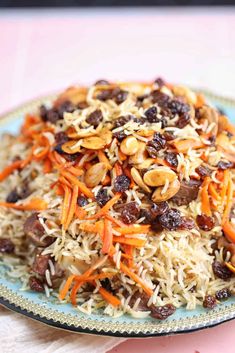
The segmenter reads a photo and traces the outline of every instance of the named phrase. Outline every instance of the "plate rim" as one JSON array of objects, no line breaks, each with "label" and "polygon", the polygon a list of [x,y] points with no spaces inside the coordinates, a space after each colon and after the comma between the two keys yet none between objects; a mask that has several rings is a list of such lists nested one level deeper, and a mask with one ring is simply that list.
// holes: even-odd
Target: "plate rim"
[{"label": "plate rim", "polygon": [[[132,338],[142,338],[173,335],[192,332],[216,326],[231,320],[235,319],[235,303],[229,306],[225,306],[213,312],[207,312],[197,315],[196,319],[188,318],[193,322],[187,327],[171,325],[178,320],[164,321],[165,325],[156,320],[155,324],[145,326],[153,326],[150,331],[146,330],[139,331],[143,328],[134,328],[135,324],[138,327],[139,322],[133,323],[114,323],[108,322],[102,324],[102,320],[93,320],[88,316],[81,319],[86,323],[82,324],[76,324],[76,320],[72,321],[65,318],[62,313],[48,309],[48,313],[44,312],[45,305],[35,304],[28,299],[14,293],[11,289],[7,289],[3,284],[0,284],[0,305],[20,314],[58,329],[74,332],[105,336]],[[45,96],[39,97],[22,104],[8,112],[0,115],[0,127],[9,121],[16,120],[21,115],[34,110],[41,104],[52,100],[58,95],[56,93]],[[235,108],[235,99],[224,97],[204,89],[196,89],[195,91],[204,94],[206,98],[214,100],[223,106],[224,104],[229,108]],[[120,326],[126,326],[127,325],[131,326],[127,330],[125,327],[121,329]],[[65,316],[72,318],[73,315],[64,313]],[[39,307],[36,310],[34,304]],[[104,328],[112,326],[114,328]],[[162,325],[163,330],[159,329]],[[200,322],[200,316],[203,317]],[[43,314],[39,315],[42,310]],[[164,326],[168,326],[167,330]],[[55,316],[51,317],[53,313]]]}]

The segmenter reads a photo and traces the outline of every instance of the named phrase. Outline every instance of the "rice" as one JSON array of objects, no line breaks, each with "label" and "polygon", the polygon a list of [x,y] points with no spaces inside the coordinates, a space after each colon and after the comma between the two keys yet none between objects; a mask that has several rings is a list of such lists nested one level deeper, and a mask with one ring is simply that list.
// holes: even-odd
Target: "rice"
[{"label": "rice", "polygon": [[[234,294],[235,279],[231,272],[228,280],[217,276],[212,265],[216,260],[224,270],[225,263],[235,267],[233,248],[226,236],[224,220],[234,227],[233,194],[234,169],[230,166],[226,172],[216,167],[221,160],[226,162],[234,152],[234,137],[219,131],[219,115],[214,108],[203,105],[208,115],[195,114],[195,104],[187,96],[188,89],[178,97],[177,86],[156,88],[156,84],[123,84],[94,85],[89,88],[71,88],[62,94],[54,107],[54,115],[59,105],[64,109],[63,120],[50,121],[50,108],[47,108],[46,123],[38,119],[36,114],[32,121],[26,120],[19,138],[7,134],[3,135],[0,156],[0,170],[20,159],[27,160],[31,152],[35,155],[24,167],[16,168],[8,175],[0,178],[0,201],[14,197],[18,199],[8,204],[0,203],[0,262],[6,265],[8,278],[22,281],[21,290],[33,289],[29,282],[32,278],[43,285],[45,296],[58,298],[70,276],[74,275],[75,280],[71,284],[71,297],[73,297],[73,289],[78,285],[74,298],[77,310],[88,315],[102,308],[105,314],[116,318],[127,313],[139,319],[154,313],[153,308],[171,305],[171,309],[183,306],[190,311],[198,305],[205,305],[206,295],[215,296],[218,291],[224,288]],[[135,138],[138,144],[146,146],[144,152],[127,150],[127,154],[120,153],[122,146],[130,136]],[[187,193],[179,199],[184,183],[190,186],[193,180],[197,193],[187,202]],[[162,165],[163,175],[148,182],[146,175],[146,159],[149,163],[147,170],[153,172]],[[132,180],[132,166],[138,170],[140,177],[147,187],[144,191],[138,179]],[[87,170],[100,162],[102,172],[89,177]],[[121,196],[107,211],[99,213],[103,206],[116,197],[118,192]],[[179,183],[179,188],[172,197],[172,170]],[[38,222],[28,233],[26,225],[32,214]],[[152,206],[151,193],[160,187],[159,198]],[[175,154],[174,165],[165,161],[166,153]],[[201,176],[199,167],[208,167],[210,175]],[[59,301],[63,303],[70,301],[70,290]],[[180,149],[179,144],[191,140],[186,150]],[[24,210],[25,205],[35,205],[36,198],[36,210]],[[220,149],[213,142],[215,130]],[[188,119],[183,127],[178,125],[182,118]],[[200,227],[198,216],[204,216],[204,222]],[[172,138],[166,143],[166,134],[171,134]],[[201,194],[205,187],[208,200]],[[8,240],[8,250],[1,249]],[[210,211],[205,208],[205,202],[209,202]],[[121,176],[123,185],[116,182]],[[73,112],[71,106],[77,98]],[[189,119],[183,114],[191,114]],[[208,221],[213,224],[206,227]],[[141,311],[143,305],[147,310]],[[52,152],[55,147],[58,153]],[[39,201],[41,208],[37,209]]]}]

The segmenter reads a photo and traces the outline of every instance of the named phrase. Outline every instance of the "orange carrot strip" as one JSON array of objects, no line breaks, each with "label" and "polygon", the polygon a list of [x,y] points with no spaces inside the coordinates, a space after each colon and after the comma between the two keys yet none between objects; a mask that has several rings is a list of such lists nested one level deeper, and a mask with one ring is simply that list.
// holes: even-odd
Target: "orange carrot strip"
[{"label": "orange carrot strip", "polygon": [[85,281],[89,282],[87,281],[92,281],[108,278],[110,278],[116,275],[116,273],[114,272],[103,272],[98,274],[97,274],[89,276],[89,277],[81,275],[82,276],[75,276],[75,279],[81,281],[85,280]]},{"label": "orange carrot strip", "polygon": [[99,287],[99,292],[106,301],[115,307],[120,305],[121,303],[121,301],[116,297],[107,291],[102,287],[100,289]]},{"label": "orange carrot strip", "polygon": [[49,158],[47,158],[44,160],[43,171],[45,174],[46,174],[51,172],[52,170],[52,164]]},{"label": "orange carrot strip", "polygon": [[221,195],[222,203],[224,203],[225,198],[228,186],[230,174],[229,170],[225,170],[224,173],[223,180],[223,184],[221,192]]},{"label": "orange carrot strip", "polygon": [[18,160],[14,162],[8,166],[4,168],[0,174],[0,182],[7,178],[14,170],[20,169],[22,164],[22,160]]},{"label": "orange carrot strip", "polygon": [[222,223],[223,223],[227,220],[229,220],[230,214],[231,209],[233,205],[233,183],[231,179],[231,177],[228,182],[227,195],[227,200],[226,205],[224,210],[224,214],[222,219]]},{"label": "orange carrot strip", "polygon": [[130,186],[131,190],[133,187],[134,189],[135,183],[132,177],[130,170],[128,168],[124,168],[124,173],[131,181]]},{"label": "orange carrot strip", "polygon": [[128,234],[137,234],[148,233],[150,226],[148,225],[134,225],[132,226],[128,226],[124,227],[114,228],[115,230],[116,231],[123,235]]},{"label": "orange carrot strip", "polygon": [[154,293],[153,292],[141,278],[132,271],[125,265],[121,262],[120,263],[120,267],[121,271],[125,273],[128,276],[134,281],[140,285],[141,287],[145,292],[147,294],[150,296]]},{"label": "orange carrot strip", "polygon": [[117,162],[116,162],[114,166],[116,174],[116,176],[119,176],[123,174],[122,168],[120,164]]},{"label": "orange carrot strip", "polygon": [[202,183],[201,195],[202,207],[201,205],[202,211],[202,213],[206,214],[207,216],[211,216],[210,200],[209,198],[208,191],[208,187],[210,182],[210,178],[208,177],[207,176],[204,180],[203,185]]},{"label": "orange carrot strip", "polygon": [[59,295],[59,299],[62,300],[64,299],[70,288],[75,277],[75,275],[70,275],[67,280],[63,288],[60,290]]},{"label": "orange carrot strip", "polygon": [[121,196],[120,192],[119,194],[118,192],[114,197],[109,200],[96,214],[86,219],[95,219],[100,217],[106,214],[107,214],[107,213],[112,206],[116,203]]},{"label": "orange carrot strip", "polygon": [[64,229],[67,230],[69,226],[72,221],[73,217],[74,216],[77,204],[78,192],[78,186],[76,185],[74,185],[72,194],[71,199],[71,200],[67,217],[66,221],[64,225]]},{"label": "orange carrot strip", "polygon": [[113,242],[117,242],[122,244],[126,244],[137,247],[141,247],[145,245],[146,241],[146,239],[132,238],[128,238],[121,236],[114,236],[113,238]]},{"label": "orange carrot strip", "polygon": [[229,270],[235,274],[235,268],[231,263],[225,262],[225,265],[229,268],[227,269],[231,269]]},{"label": "orange carrot strip", "polygon": [[61,176],[62,177],[59,177],[58,181],[62,184],[68,186],[70,189],[71,187],[71,185],[67,179]]},{"label": "orange carrot strip", "polygon": [[82,223],[79,225],[79,229],[80,229],[86,232],[97,233],[98,233],[103,236],[103,230],[104,226],[102,221],[98,221],[98,222],[92,224],[87,222]]},{"label": "orange carrot strip", "polygon": [[213,183],[210,183],[208,187],[208,190],[210,194],[215,200],[219,201],[221,200],[221,196],[218,194]]},{"label": "orange carrot strip", "polygon": [[70,188],[66,185],[63,185],[64,189],[64,198],[62,206],[61,220],[61,224],[64,226],[67,219],[68,213],[71,197],[71,192]]},{"label": "orange carrot strip", "polygon": [[76,167],[72,166],[68,168],[67,167],[67,171],[76,176],[81,176],[84,172],[80,167],[80,169]]},{"label": "orange carrot strip", "polygon": [[102,150],[98,150],[98,157],[99,161],[105,163],[106,166],[108,170],[112,170],[112,166],[109,161],[105,154]]},{"label": "orange carrot strip", "polygon": [[226,237],[230,242],[235,243],[235,229],[234,225],[229,222],[229,220],[225,220],[224,224],[223,224],[222,228]]},{"label": "orange carrot strip", "polygon": [[84,219],[85,219],[85,218],[87,214],[87,213],[81,206],[80,208],[77,204],[75,211],[75,214],[77,218],[81,220]]},{"label": "orange carrot strip", "polygon": [[121,161],[125,161],[127,158],[127,157],[119,148],[118,152],[119,158]]},{"label": "orange carrot strip", "polygon": [[122,227],[126,225],[117,219],[113,217],[109,214],[107,214],[109,213],[105,214],[105,217],[111,221],[111,222],[115,224],[119,227]]},{"label": "orange carrot strip", "polygon": [[106,174],[104,179],[102,181],[102,185],[105,186],[112,184],[111,183],[111,179],[109,175],[107,174]]},{"label": "orange carrot strip", "polygon": [[112,225],[111,221],[106,218],[104,220],[104,225],[103,242],[102,251],[104,254],[108,254],[110,251],[112,244],[113,238],[112,229]]},{"label": "orange carrot strip", "polygon": [[0,206],[8,208],[12,208],[17,210],[28,211],[34,210],[35,211],[39,211],[47,209],[47,204],[44,200],[36,198],[32,199],[24,204],[20,204],[5,202],[0,202]]},{"label": "orange carrot strip", "polygon": [[191,148],[194,149],[199,149],[204,147],[204,144],[200,141],[192,139],[187,139],[183,140],[175,140],[171,142],[168,142],[176,148],[178,152],[185,153]]},{"label": "orange carrot strip", "polygon": [[80,181],[73,175],[68,172],[62,170],[61,173],[61,174],[69,180],[72,184],[77,185],[82,193],[86,196],[90,198],[94,198],[92,197],[94,196],[90,189],[88,189],[84,183]]}]

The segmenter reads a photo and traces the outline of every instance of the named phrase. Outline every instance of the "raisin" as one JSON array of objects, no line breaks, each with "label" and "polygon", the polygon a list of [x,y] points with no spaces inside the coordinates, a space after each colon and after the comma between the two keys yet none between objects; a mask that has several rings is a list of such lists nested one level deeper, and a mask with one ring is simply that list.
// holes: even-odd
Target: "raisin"
[{"label": "raisin", "polygon": [[47,121],[47,116],[48,110],[45,105],[41,105],[39,109],[39,114],[41,118],[43,121]]},{"label": "raisin", "polygon": [[102,111],[99,109],[98,109],[94,111],[90,114],[89,115],[86,119],[86,122],[89,124],[95,126],[93,127],[97,127],[102,120],[103,118]]},{"label": "raisin", "polygon": [[215,275],[217,277],[221,279],[226,280],[230,279],[232,277],[232,273],[227,267],[227,266],[216,260],[212,263],[212,268]]},{"label": "raisin", "polygon": [[83,207],[87,205],[88,203],[88,202],[87,198],[83,196],[79,196],[77,200],[77,204],[81,207]]},{"label": "raisin", "polygon": [[109,195],[108,197],[107,189],[103,188],[101,188],[98,192],[96,196],[96,200],[99,205],[99,206],[103,207],[110,199]]},{"label": "raisin", "polygon": [[219,161],[217,165],[218,169],[225,170],[233,167],[233,163],[229,161]]},{"label": "raisin", "polygon": [[153,217],[156,217],[163,214],[169,210],[169,206],[167,202],[165,201],[158,203],[153,203],[150,209],[151,213],[152,213]]},{"label": "raisin", "polygon": [[98,94],[96,98],[102,101],[106,101],[107,100],[112,99],[112,94],[113,90],[111,89],[106,89],[104,90],[103,90]]},{"label": "raisin", "polygon": [[121,220],[126,224],[130,224],[136,222],[136,221],[139,217],[140,211],[138,204],[135,202],[130,202],[126,204],[125,204],[122,210],[121,215]]},{"label": "raisin", "polygon": [[42,281],[37,278],[33,276],[32,275],[29,279],[29,285],[31,290],[38,292],[44,292],[44,287]]},{"label": "raisin", "polygon": [[109,85],[110,84],[109,81],[108,81],[104,79],[99,79],[101,80],[97,80],[94,84],[95,85]]},{"label": "raisin", "polygon": [[62,148],[62,145],[65,143],[60,143],[56,145],[53,149],[55,151],[59,154],[64,154],[65,153]]},{"label": "raisin", "polygon": [[155,132],[153,139],[147,143],[146,148],[150,156],[150,157],[155,158],[157,157],[158,153],[161,149],[165,148],[166,144],[166,140],[164,136],[157,132],[156,134]]},{"label": "raisin", "polygon": [[190,230],[194,228],[195,228],[195,223],[193,219],[191,218],[186,217],[182,217],[181,220],[181,222],[180,229],[185,230]]},{"label": "raisin", "polygon": [[173,133],[174,132],[168,131],[166,133],[165,131],[163,135],[166,141],[171,141],[175,139],[175,137]]},{"label": "raisin", "polygon": [[142,103],[145,99],[149,97],[149,95],[147,94],[145,94],[137,97],[137,101]]},{"label": "raisin", "polygon": [[166,212],[163,214],[159,216],[159,222],[162,227],[169,230],[175,230],[180,227],[182,222],[182,218],[180,213],[181,212],[176,209],[172,208],[173,209],[170,209]]},{"label": "raisin", "polygon": [[154,217],[152,213],[149,209],[144,209],[146,208],[140,210],[140,218],[141,218],[145,217],[143,221],[140,223],[145,224],[150,224],[154,221]]},{"label": "raisin", "polygon": [[169,100],[170,100],[170,97],[167,95],[163,93],[159,90],[155,90],[151,92],[151,96],[152,100],[153,103],[157,103],[159,106],[159,107],[163,108],[167,108]]},{"label": "raisin", "polygon": [[0,253],[13,253],[14,251],[15,246],[14,246],[13,242],[9,239],[5,238],[0,238]]},{"label": "raisin", "polygon": [[223,288],[223,289],[216,291],[215,295],[217,300],[224,300],[230,297],[232,296],[230,295],[232,295],[230,290],[227,288]]},{"label": "raisin", "polygon": [[68,141],[69,139],[65,132],[59,132],[55,134],[55,139],[56,143],[61,144],[62,144]]},{"label": "raisin", "polygon": [[206,297],[205,295],[205,298],[203,302],[203,306],[204,308],[213,309],[216,307],[217,303],[216,304],[216,299],[215,297],[211,295],[207,295]]},{"label": "raisin", "polygon": [[50,257],[51,256],[47,255],[36,254],[33,265],[32,266],[32,270],[36,273],[37,273],[42,276],[44,276],[46,271],[48,267],[48,264]]},{"label": "raisin", "polygon": [[204,214],[200,215],[197,215],[196,220],[197,224],[199,227],[201,229],[205,231],[209,231],[214,228],[215,222],[213,218],[214,217],[207,216]]},{"label": "raisin", "polygon": [[122,103],[127,99],[128,93],[127,91],[121,90],[115,94],[114,95],[114,99],[116,103],[117,105],[118,103],[118,105]]},{"label": "raisin", "polygon": [[159,77],[153,82],[157,84],[159,88],[163,87],[166,83],[165,82],[161,77]]},{"label": "raisin", "polygon": [[130,184],[130,180],[126,175],[122,174],[122,175],[117,176],[114,181],[114,191],[117,192],[124,192],[129,189]]},{"label": "raisin", "polygon": [[16,203],[20,198],[20,196],[16,190],[15,188],[14,190],[13,190],[8,194],[6,198],[6,202],[12,203]]},{"label": "raisin", "polygon": [[159,120],[157,116],[158,112],[157,107],[155,106],[153,106],[151,107],[145,111],[145,115],[146,117],[148,122],[152,123],[159,122]]},{"label": "raisin", "polygon": [[74,105],[71,101],[67,100],[60,104],[58,108],[57,107],[58,114],[60,119],[63,119],[63,116],[65,112],[71,113],[75,111],[76,107]]},{"label": "raisin", "polygon": [[109,292],[111,292],[112,294],[113,291],[110,280],[107,278],[103,279],[105,280],[100,281],[101,284],[103,288]]},{"label": "raisin", "polygon": [[178,120],[177,120],[175,125],[177,125],[175,126],[181,129],[183,128],[189,123],[190,119],[190,115],[186,113],[180,115]]},{"label": "raisin", "polygon": [[178,166],[178,157],[177,159],[178,154],[171,152],[169,152],[165,154],[165,157],[166,161],[171,165],[169,166],[176,167]]},{"label": "raisin", "polygon": [[131,115],[127,115],[125,116],[121,116],[116,119],[115,118],[114,124],[114,128],[116,128],[120,127],[124,125],[132,119],[132,116]]},{"label": "raisin", "polygon": [[174,99],[168,102],[168,106],[167,106],[170,110],[173,115],[178,114],[183,114],[188,113],[190,109],[189,105],[178,100]]},{"label": "raisin", "polygon": [[127,136],[125,132],[123,130],[121,131],[120,131],[113,133],[113,137],[118,138],[116,139],[120,142]]},{"label": "raisin", "polygon": [[150,316],[156,319],[160,320],[164,320],[166,319],[174,313],[176,309],[174,305],[170,304],[167,304],[163,306],[158,306],[156,307],[152,305],[150,308],[151,312]]},{"label": "raisin", "polygon": [[196,172],[202,179],[211,174],[211,169],[205,166],[200,165],[200,166],[195,169]]},{"label": "raisin", "polygon": [[53,124],[55,124],[59,119],[60,121],[60,116],[57,110],[58,109],[53,108],[51,109],[47,112],[47,118],[46,120]]}]

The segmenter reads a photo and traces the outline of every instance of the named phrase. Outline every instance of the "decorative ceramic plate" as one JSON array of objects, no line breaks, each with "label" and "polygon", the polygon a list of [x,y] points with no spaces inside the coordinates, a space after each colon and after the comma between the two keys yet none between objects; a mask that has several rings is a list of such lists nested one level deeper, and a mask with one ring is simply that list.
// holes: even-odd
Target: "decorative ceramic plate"
[{"label": "decorative ceramic plate", "polygon": [[[164,335],[189,332],[217,325],[221,323],[235,318],[235,297],[231,298],[225,302],[219,305],[213,311],[208,311],[200,307],[193,311],[188,311],[183,308],[178,309],[173,316],[162,322],[150,318],[140,319],[136,319],[126,315],[119,318],[111,318],[100,313],[95,314],[88,316],[77,311],[73,308],[71,304],[60,304],[53,299],[47,299],[44,295],[34,292],[26,292],[20,291],[20,283],[10,281],[5,275],[6,269],[2,266],[0,269],[0,304],[12,310],[49,325],[71,331],[101,335],[127,337],[143,337]],[[0,121],[0,133],[6,132],[17,133],[22,122],[24,114],[33,110],[43,103],[47,103],[56,97],[51,96],[46,98],[38,99],[26,104],[2,117]],[[216,96],[208,92],[203,92],[209,101],[216,106],[224,111],[229,118],[235,122],[235,100],[228,99]]]}]

